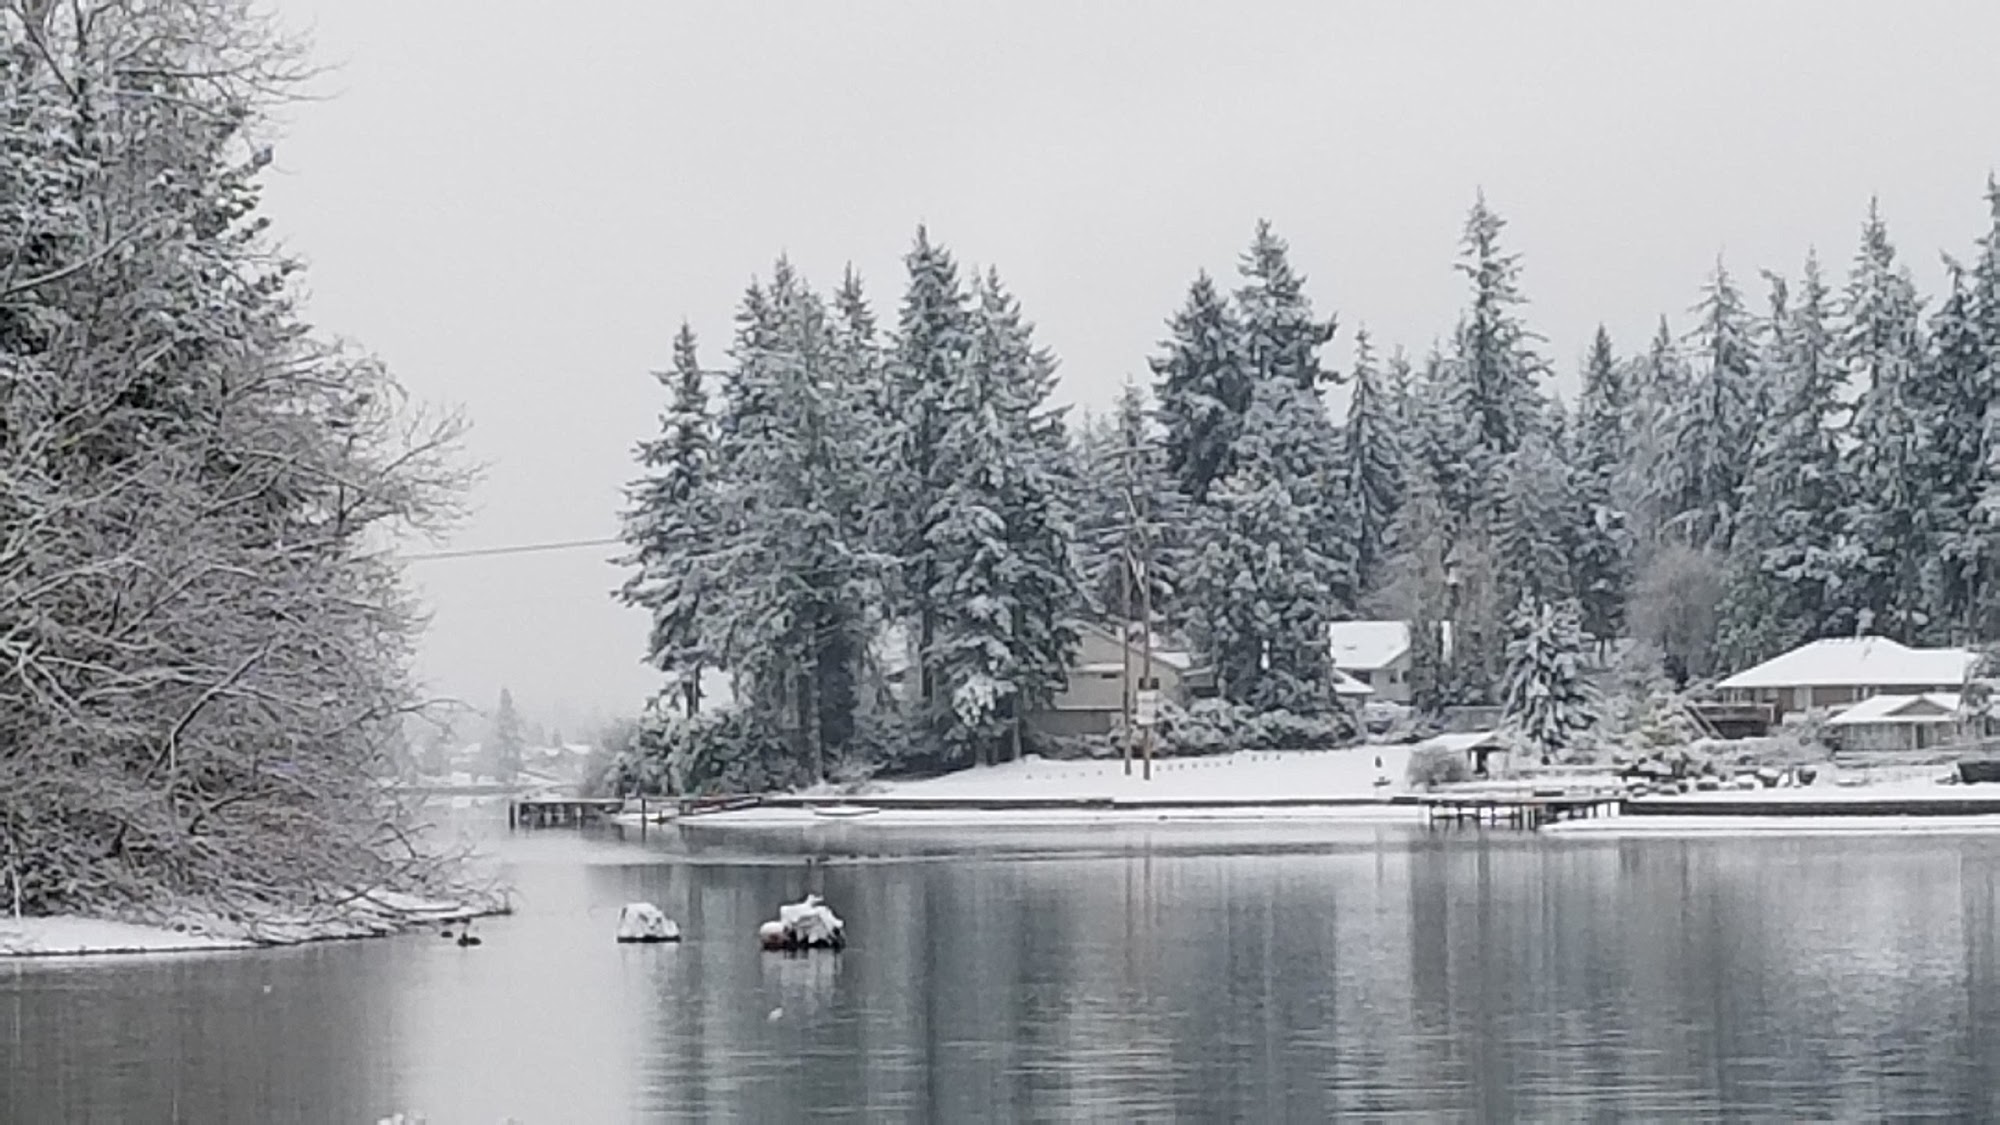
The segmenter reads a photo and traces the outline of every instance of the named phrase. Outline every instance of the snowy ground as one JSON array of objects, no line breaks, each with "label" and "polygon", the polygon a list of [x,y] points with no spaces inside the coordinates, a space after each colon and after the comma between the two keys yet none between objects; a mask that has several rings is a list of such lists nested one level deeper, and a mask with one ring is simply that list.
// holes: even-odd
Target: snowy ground
[{"label": "snowy ground", "polygon": [[1746,790],[1720,790],[1640,799],[1685,804],[1767,803],[1772,804],[1802,802],[1814,803],[1925,800],[1990,803],[2000,813],[2000,785],[1946,785],[1927,778],[1909,778],[1874,784],[1839,786],[1822,783],[1809,786]]},{"label": "snowy ground", "polygon": [[495,903],[468,905],[378,889],[365,897],[373,903],[337,921],[275,918],[260,923],[254,936],[241,925],[217,921],[178,929],[67,915],[22,918],[0,917],[0,956],[65,956],[122,953],[162,953],[254,948],[258,946],[386,934],[408,925],[430,924],[494,911]]},{"label": "snowy ground", "polygon": [[[1407,790],[1403,781],[1409,747],[1385,746],[1314,752],[1265,752],[1154,761],[1152,778],[1145,781],[1141,763],[1135,761],[1128,777],[1122,760],[1053,761],[1034,757],[991,767],[978,767],[919,781],[877,783],[864,794],[825,794],[824,805],[863,805],[881,809],[872,815],[835,821],[801,808],[760,807],[688,818],[690,826],[767,826],[825,823],[896,825],[981,823],[1015,825],[1119,822],[1356,819],[1411,820],[1421,815],[1414,807],[1372,803]],[[898,799],[944,802],[1087,800],[1118,802],[1117,808],[911,809],[882,807]],[[1272,804],[1307,800],[1366,801],[1363,805],[1306,807]],[[1207,808],[1161,807],[1161,802],[1216,802]],[[1385,776],[1391,784],[1377,787],[1376,778]],[[636,816],[617,819],[636,823]]]},{"label": "snowy ground", "polygon": [[1958,816],[1806,816],[1792,815],[1765,817],[1692,815],[1688,816],[1627,816],[1562,822],[1542,828],[1542,833],[1566,839],[1613,839],[1766,836],[1797,837],[1824,836],[1920,836],[2000,833],[2000,815]]},{"label": "snowy ground", "polygon": [[[1277,799],[1354,799],[1403,792],[1409,746],[1363,747],[1326,751],[1239,753],[1225,756],[1155,760],[1152,780],[1141,780],[1141,763],[1134,762],[1129,777],[1121,760],[1052,761],[1033,757],[992,767],[977,767],[921,781],[881,783],[866,796],[852,798],[859,804],[876,795],[931,799],[1111,798],[1121,801],[1175,800],[1255,801]],[[1379,775],[1392,783],[1379,789],[1374,783]]]},{"label": "snowy ground", "polygon": [[39,956],[192,951],[251,947],[251,943],[245,940],[73,916],[0,918],[0,956]]}]

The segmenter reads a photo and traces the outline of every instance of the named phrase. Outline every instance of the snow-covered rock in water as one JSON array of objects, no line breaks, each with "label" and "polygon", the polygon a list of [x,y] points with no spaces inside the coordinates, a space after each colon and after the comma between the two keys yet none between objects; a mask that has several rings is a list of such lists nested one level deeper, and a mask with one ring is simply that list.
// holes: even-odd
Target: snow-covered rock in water
[{"label": "snow-covered rock in water", "polygon": [[822,946],[838,948],[844,945],[844,922],[827,907],[819,895],[809,894],[801,902],[781,906],[778,920],[760,929],[760,938],[770,945],[770,929],[773,924],[779,927],[778,937],[781,946],[787,948]]},{"label": "snow-covered rock in water", "polygon": [[767,921],[760,926],[759,931],[760,944],[767,949],[783,949],[787,943],[787,931],[783,923],[778,921]]},{"label": "snow-covered rock in water", "polygon": [[617,942],[638,942],[645,943],[679,941],[680,935],[677,925],[656,906],[650,903],[639,902],[627,904],[621,908],[616,935]]}]

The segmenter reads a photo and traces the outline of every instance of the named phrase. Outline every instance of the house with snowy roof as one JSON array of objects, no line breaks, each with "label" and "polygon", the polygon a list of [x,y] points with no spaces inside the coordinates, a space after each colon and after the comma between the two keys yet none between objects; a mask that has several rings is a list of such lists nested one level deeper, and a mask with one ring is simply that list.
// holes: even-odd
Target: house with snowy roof
[{"label": "house with snowy roof", "polygon": [[1883,637],[1863,636],[1817,640],[1723,679],[1717,686],[1727,701],[1770,705],[1777,716],[1814,709],[1844,711],[1863,701],[1883,696],[1909,698],[1937,695],[1955,698],[1971,679],[1980,661],[1979,654],[1963,648],[1912,648]]},{"label": "house with snowy roof", "polygon": [[1329,638],[1333,661],[1338,673],[1370,689],[1369,700],[1407,705],[1410,701],[1411,648],[1409,622],[1395,620],[1338,621],[1329,626]]},{"label": "house with snowy roof", "polygon": [[1136,630],[1123,640],[1116,629],[1087,622],[1080,629],[1079,644],[1068,669],[1065,685],[1045,707],[1027,714],[1027,725],[1043,734],[1060,737],[1108,734],[1125,711],[1127,686],[1134,692],[1148,688],[1160,691],[1162,699],[1185,707],[1193,698],[1212,693],[1213,677],[1198,667],[1192,651],[1155,633],[1150,639],[1151,681],[1145,683],[1149,640]]},{"label": "house with snowy roof", "polygon": [[1828,735],[1834,745],[1843,750],[1866,751],[1922,751],[1962,742],[1983,733],[1984,723],[1962,706],[1962,696],[1957,693],[1934,692],[1917,695],[1876,695],[1855,703],[1827,721]]}]

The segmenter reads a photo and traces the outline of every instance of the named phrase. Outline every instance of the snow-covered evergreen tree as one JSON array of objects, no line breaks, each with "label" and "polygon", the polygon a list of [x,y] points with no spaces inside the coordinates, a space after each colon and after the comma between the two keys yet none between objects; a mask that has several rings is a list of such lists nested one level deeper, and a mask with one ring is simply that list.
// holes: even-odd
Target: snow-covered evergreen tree
[{"label": "snow-covered evergreen tree", "polygon": [[1554,436],[1545,429],[1532,430],[1525,443],[1503,459],[1494,523],[1495,547],[1511,601],[1526,597],[1542,604],[1573,597],[1573,571],[1580,520],[1569,468],[1551,443]]},{"label": "snow-covered evergreen tree", "polygon": [[1158,380],[1155,391],[1167,468],[1187,496],[1204,503],[1210,486],[1233,469],[1233,451],[1251,395],[1252,381],[1244,354],[1242,328],[1233,306],[1205,271],[1191,284],[1186,304],[1168,320],[1169,336],[1150,365]]},{"label": "snow-covered evergreen tree", "polygon": [[930,534],[941,511],[939,501],[955,482],[938,461],[944,431],[952,419],[946,397],[966,381],[964,369],[971,344],[972,310],[952,256],[920,227],[912,251],[905,257],[908,279],[886,375],[888,399],[896,413],[888,454],[877,468],[885,477],[876,519],[875,543],[898,567],[890,601],[892,613],[907,625],[917,667],[913,671],[917,697],[927,709],[935,702],[935,677],[929,663],[943,609],[936,601],[940,578]]},{"label": "snow-covered evergreen tree", "polygon": [[1345,479],[1340,491],[1346,534],[1353,545],[1357,591],[1370,592],[1380,584],[1389,546],[1389,534],[1403,498],[1403,458],[1397,413],[1401,403],[1384,385],[1385,378],[1375,367],[1371,342],[1365,330],[1357,332],[1351,396],[1342,438]]},{"label": "snow-covered evergreen tree", "polygon": [[1847,565],[1842,530],[1848,499],[1838,443],[1842,379],[1830,326],[1829,293],[1816,258],[1808,255],[1795,302],[1783,278],[1772,275],[1770,311],[1759,327],[1759,363],[1772,405],[1759,426],[1745,480],[1720,613],[1718,650],[1727,667],[1747,667],[1817,637],[1852,633],[1855,621],[1839,604],[1839,588]]},{"label": "snow-covered evergreen tree", "polygon": [[1985,420],[1994,403],[1993,346],[1982,332],[1973,285],[1964,267],[1950,261],[1950,291],[1930,321],[1923,371],[1917,388],[1918,407],[1931,423],[1924,464],[1930,478],[1926,483],[1935,522],[1935,554],[1920,560],[1921,594],[1928,623],[1924,639],[1954,644],[1978,642],[1978,601],[1985,576],[1993,569],[1993,557],[1977,513],[1985,478]]},{"label": "snow-covered evergreen tree", "polygon": [[1585,642],[1575,601],[1540,602],[1524,597],[1510,624],[1512,636],[1507,648],[1507,687],[1503,713],[1505,725],[1538,750],[1545,765],[1564,752],[1576,749],[1598,720],[1597,694],[1587,679],[1582,666]]},{"label": "snow-covered evergreen tree", "polygon": [[1764,395],[1758,386],[1751,339],[1751,323],[1743,298],[1726,268],[1718,261],[1695,310],[1698,319],[1691,344],[1698,363],[1695,379],[1671,424],[1670,461],[1674,503],[1668,522],[1678,538],[1700,549],[1727,549]]},{"label": "snow-covered evergreen tree", "polygon": [[1971,631],[1982,639],[2000,635],[2000,180],[1989,174],[1985,192],[1990,224],[1978,244],[1978,252],[1968,278],[1970,316],[1987,358],[1980,381],[1989,405],[1982,417],[1982,448],[1979,464],[1981,469],[1974,530],[1984,541],[1985,562],[1976,574]]},{"label": "snow-covered evergreen tree", "polygon": [[1332,577],[1341,574],[1339,565],[1320,551],[1323,493],[1312,491],[1313,443],[1320,438],[1310,415],[1320,409],[1317,394],[1293,379],[1260,379],[1236,447],[1236,468],[1211,490],[1200,549],[1191,561],[1189,610],[1196,641],[1215,669],[1224,698],[1258,709],[1318,715],[1335,707],[1328,628],[1341,608]]},{"label": "snow-covered evergreen tree", "polygon": [[1538,337],[1527,329],[1515,309],[1526,302],[1519,285],[1519,255],[1502,251],[1500,240],[1506,222],[1488,206],[1482,191],[1477,198],[1465,225],[1458,270],[1472,282],[1472,300],[1457,329],[1452,367],[1460,396],[1460,408],[1478,436],[1489,464],[1517,450],[1541,416],[1540,382],[1547,363],[1533,349]]},{"label": "snow-covered evergreen tree", "polygon": [[636,454],[644,475],[629,487],[623,537],[632,551],[622,562],[637,569],[618,591],[623,602],[645,610],[652,618],[646,660],[670,676],[685,715],[693,716],[701,705],[701,670],[717,665],[710,625],[713,597],[711,590],[718,566],[712,486],[713,424],[693,330],[684,321],[675,339],[672,369],[656,376],[669,390],[670,400],[657,437],[640,444]]},{"label": "snow-covered evergreen tree", "polygon": [[522,722],[510,690],[503,687],[491,718],[487,741],[483,749],[489,776],[502,783],[511,783],[521,771],[526,743]]},{"label": "snow-covered evergreen tree", "polygon": [[1877,206],[1872,200],[1839,314],[1839,353],[1846,377],[1858,389],[1850,430],[1848,478],[1853,484],[1846,531],[1859,565],[1850,582],[1859,629],[1907,640],[1917,640],[1931,623],[1921,596],[1923,560],[1936,554],[1942,517],[1929,484],[1937,477],[1931,470],[1933,425],[1919,381],[1924,377],[1920,323],[1921,302],[1906,269],[1900,267]]},{"label": "snow-covered evergreen tree", "polygon": [[1335,334],[1335,319],[1318,320],[1303,287],[1306,279],[1291,267],[1288,247],[1267,221],[1260,221],[1238,267],[1244,282],[1236,294],[1243,339],[1242,357],[1253,385],[1252,403],[1264,383],[1290,381],[1304,393],[1286,399],[1272,398],[1287,410],[1287,424],[1300,427],[1288,456],[1294,489],[1314,499],[1304,511],[1325,569],[1316,578],[1327,585],[1334,600],[1334,612],[1347,616],[1358,597],[1356,529],[1344,516],[1339,493],[1348,478],[1338,434],[1322,398],[1322,387],[1342,381],[1321,362],[1320,350]]},{"label": "snow-covered evergreen tree", "polygon": [[728,446],[716,492],[726,565],[720,611],[725,660],[753,724],[770,731],[789,748],[795,779],[820,779],[850,749],[858,703],[855,666],[867,644],[867,603],[878,579],[857,525],[859,484],[853,458],[859,446],[854,402],[838,361],[834,331],[822,302],[781,258],[757,299],[746,301],[723,409]]},{"label": "snow-covered evergreen tree", "polygon": [[1629,584],[1632,543],[1629,515],[1621,502],[1620,480],[1634,457],[1634,410],[1628,370],[1616,359],[1608,332],[1600,324],[1586,362],[1570,465],[1576,525],[1571,561],[1572,583],[1581,609],[1583,627],[1589,636],[1603,643],[1620,636]]},{"label": "snow-covered evergreen tree", "polygon": [[1120,393],[1110,417],[1088,421],[1077,435],[1078,483],[1078,550],[1092,612],[1101,620],[1122,622],[1129,613],[1137,615],[1141,599],[1139,570],[1150,555],[1150,606],[1157,625],[1172,630],[1181,622],[1182,582],[1193,519],[1192,504],[1167,472],[1163,451],[1144,389],[1129,381]]},{"label": "snow-covered evergreen tree", "polygon": [[1667,523],[1676,510],[1678,491],[1675,481],[1674,450],[1674,427],[1692,386],[1692,376],[1666,317],[1661,318],[1644,357],[1634,364],[1630,386],[1632,420],[1628,431],[1632,450],[1613,496],[1615,504],[1630,514],[1635,556],[1646,554],[1659,544]]},{"label": "snow-covered evergreen tree", "polygon": [[972,319],[971,346],[942,402],[946,421],[936,453],[941,479],[947,482],[931,514],[927,539],[936,575],[931,595],[938,622],[925,659],[937,682],[932,720],[947,749],[958,761],[997,761],[1006,745],[1018,749],[1022,714],[1059,691],[1076,638],[1075,616],[1082,606],[1081,583],[1073,561],[1073,527],[1060,466],[1066,454],[1060,414],[1046,404],[1053,385],[1053,360],[1033,344],[1031,331],[995,275],[980,279]]}]

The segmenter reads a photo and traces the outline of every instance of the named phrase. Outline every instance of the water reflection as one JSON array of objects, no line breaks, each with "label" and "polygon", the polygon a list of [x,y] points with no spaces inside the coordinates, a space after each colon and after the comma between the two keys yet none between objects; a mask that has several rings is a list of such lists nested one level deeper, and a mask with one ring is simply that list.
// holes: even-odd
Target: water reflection
[{"label": "water reflection", "polygon": [[[767,842],[651,831],[644,843],[543,832],[505,845],[523,897],[519,915],[481,924],[485,945],[464,950],[432,934],[255,954],[0,966],[0,1121],[370,1121],[395,1109],[427,1111],[435,1122],[591,1122],[707,1115],[794,1120],[808,1107],[872,1120],[1074,1116],[1285,1120],[1439,1114],[1494,1119],[1759,1116],[1859,1119],[1920,1113],[1994,1120],[2000,1105],[1982,1077],[2000,1066],[2000,953],[1996,953],[1998,842],[1975,838],[1575,842],[1510,835],[1442,837],[1390,827],[1152,828],[977,834],[841,829]],[[754,926],[806,890],[820,891],[847,917],[852,944],[844,954],[782,957],[757,950]],[[656,901],[688,935],[680,946],[617,946],[610,939],[619,904]]]}]

